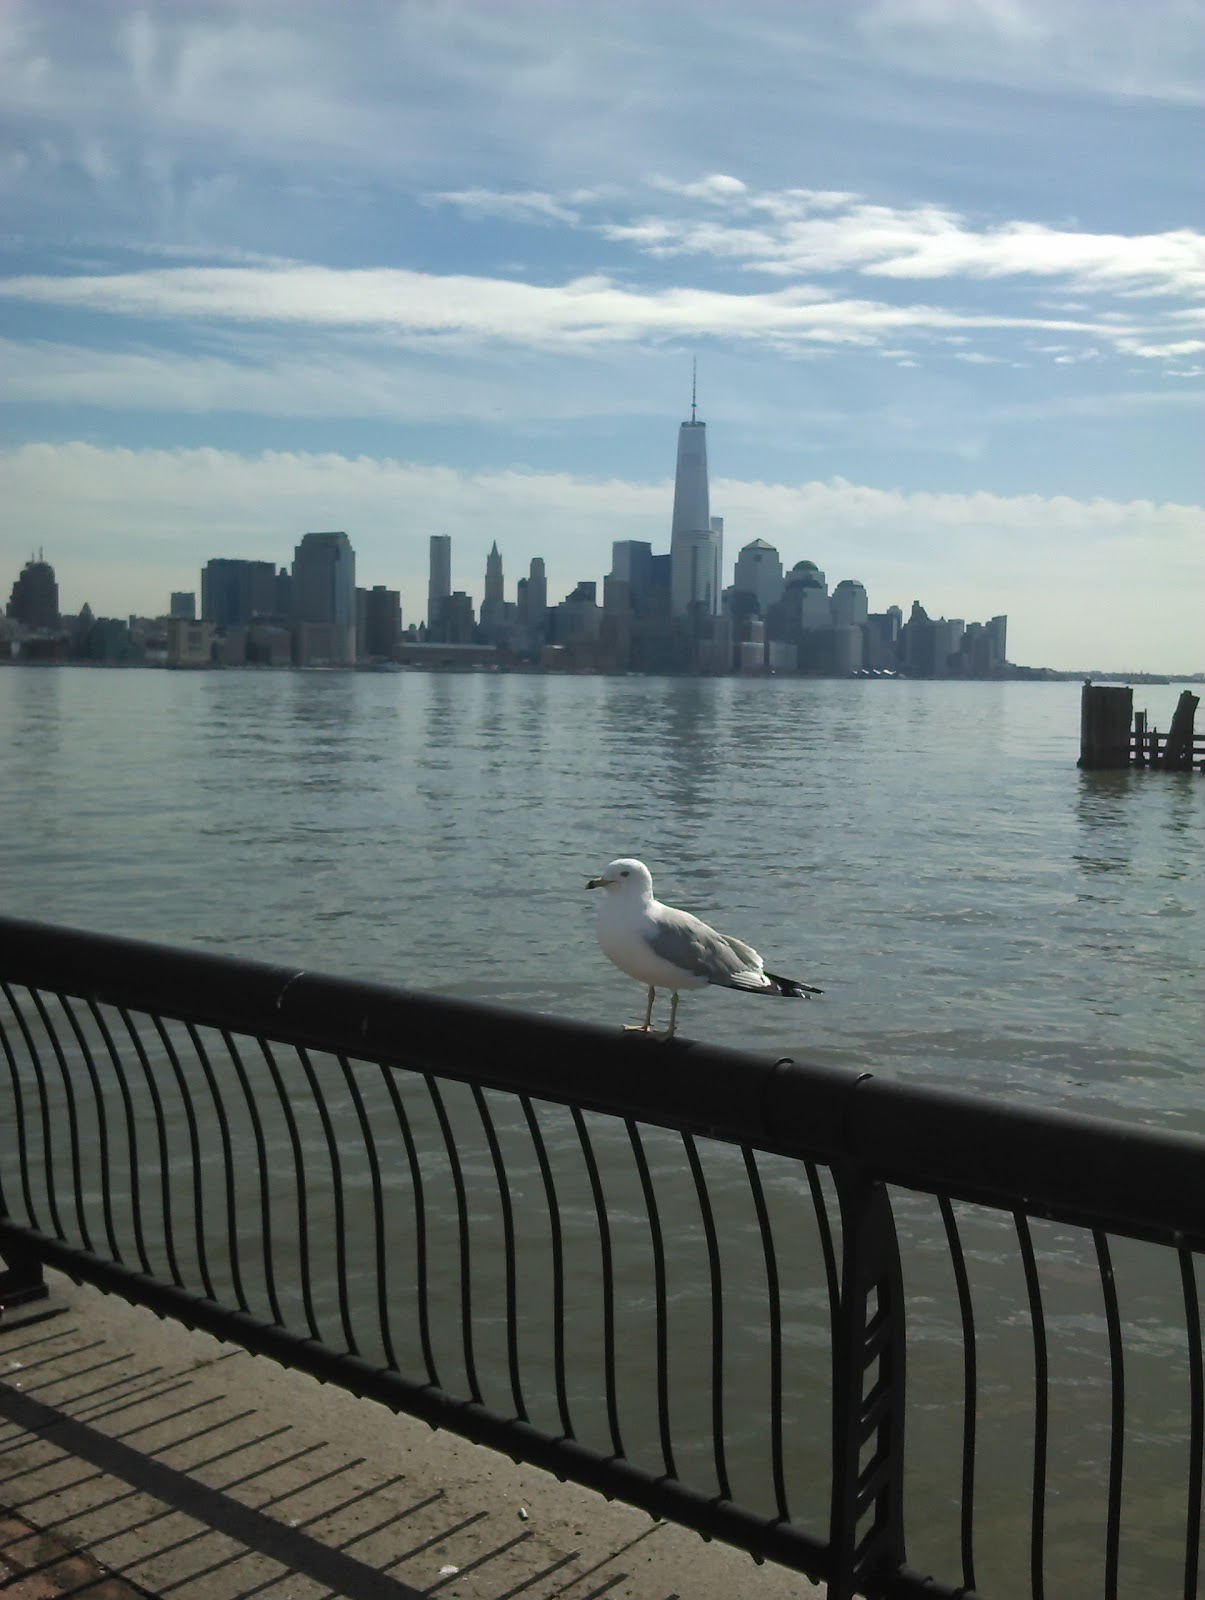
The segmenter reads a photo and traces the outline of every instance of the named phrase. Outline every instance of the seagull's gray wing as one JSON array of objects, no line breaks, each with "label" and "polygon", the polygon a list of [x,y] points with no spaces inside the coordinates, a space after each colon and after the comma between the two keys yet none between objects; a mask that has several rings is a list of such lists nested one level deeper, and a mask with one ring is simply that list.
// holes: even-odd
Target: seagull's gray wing
[{"label": "seagull's gray wing", "polygon": [[746,990],[761,991],[772,987],[763,975],[761,958],[752,948],[740,941],[723,936],[691,914],[669,907],[659,906],[647,941],[655,954],[672,965],[712,984]]}]

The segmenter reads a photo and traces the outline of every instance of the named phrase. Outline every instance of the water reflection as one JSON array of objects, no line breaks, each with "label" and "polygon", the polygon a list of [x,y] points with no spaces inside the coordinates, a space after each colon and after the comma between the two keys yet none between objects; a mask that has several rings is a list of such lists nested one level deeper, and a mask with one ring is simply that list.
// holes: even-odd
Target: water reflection
[{"label": "water reflection", "polygon": [[1079,838],[1071,857],[1083,873],[1125,873],[1131,869],[1133,849],[1130,802],[1135,782],[1141,780],[1131,769],[1112,771],[1081,771],[1077,773],[1076,815],[1079,826]]}]

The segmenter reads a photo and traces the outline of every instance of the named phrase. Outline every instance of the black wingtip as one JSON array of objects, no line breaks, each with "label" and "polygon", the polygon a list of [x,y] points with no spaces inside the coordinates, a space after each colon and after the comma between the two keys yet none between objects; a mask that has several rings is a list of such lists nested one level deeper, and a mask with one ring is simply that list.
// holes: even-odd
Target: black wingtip
[{"label": "black wingtip", "polygon": [[765,976],[778,986],[778,991],[783,997],[796,998],[806,998],[813,995],[821,995],[823,990],[815,986],[767,972]]}]

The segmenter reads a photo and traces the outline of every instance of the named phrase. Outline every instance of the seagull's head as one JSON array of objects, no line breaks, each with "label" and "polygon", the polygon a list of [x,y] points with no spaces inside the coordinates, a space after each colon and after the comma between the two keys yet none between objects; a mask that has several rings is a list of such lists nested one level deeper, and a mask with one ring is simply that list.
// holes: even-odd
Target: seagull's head
[{"label": "seagull's head", "polygon": [[641,898],[651,898],[652,892],[651,875],[643,863],[633,858],[621,858],[611,862],[601,875],[588,881],[587,889],[602,888],[610,893]]}]

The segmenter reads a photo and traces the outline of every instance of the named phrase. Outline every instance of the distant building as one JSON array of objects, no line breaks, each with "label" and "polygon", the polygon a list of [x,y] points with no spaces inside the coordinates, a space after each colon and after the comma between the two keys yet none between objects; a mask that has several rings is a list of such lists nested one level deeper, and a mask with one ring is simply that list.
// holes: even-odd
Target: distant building
[{"label": "distant building", "polygon": [[691,419],[680,424],[671,530],[671,604],[673,617],[689,617],[697,606],[707,615],[716,615],[720,611],[722,526],[715,527],[710,514],[705,422],[698,421],[695,392],[692,385]]},{"label": "distant building", "polygon": [[547,624],[547,584],[544,559],[535,556],[530,563],[526,594],[527,622],[530,629],[539,637],[544,634]]},{"label": "distant building", "polygon": [[246,625],[258,616],[275,614],[277,607],[277,569],[273,562],[223,558],[213,558],[208,561],[201,575],[201,617],[219,627]]},{"label": "distant building", "polygon": [[451,536],[438,534],[430,536],[429,549],[429,579],[426,623],[429,634],[439,629],[443,622],[444,603],[451,593]]},{"label": "distant building", "polygon": [[166,627],[166,665],[173,667],[210,667],[213,663],[213,649],[214,627],[212,623],[176,616],[168,619]]},{"label": "distant building", "polygon": [[369,659],[391,659],[395,657],[402,635],[402,618],[400,592],[381,586],[375,586],[367,591],[357,591],[365,594],[365,625],[361,653]]},{"label": "distant building", "polygon": [[442,608],[443,617],[441,630],[444,641],[450,644],[467,645],[474,643],[475,625],[474,607],[470,596],[465,591],[455,591],[444,598]]},{"label": "distant building", "polygon": [[194,591],[187,592],[171,592],[169,615],[173,618],[196,620],[196,595]]},{"label": "distant building", "polygon": [[484,595],[479,614],[479,633],[483,643],[501,643],[507,630],[507,608],[504,597],[504,582],[502,558],[495,539],[486,559]]},{"label": "distant building", "polygon": [[603,613],[597,602],[597,585],[595,581],[587,580],[578,583],[575,588],[555,610],[555,643],[566,644],[576,639],[594,640],[599,637]]},{"label": "distant building", "polygon": [[733,591],[754,595],[757,603],[757,614],[764,619],[770,607],[781,599],[784,585],[782,561],[776,548],[764,539],[758,538],[742,548],[737,557],[734,570]]},{"label": "distant building", "polygon": [[868,619],[868,598],[864,586],[856,580],[844,579],[837,584],[830,599],[831,618],[834,625],[861,627]]},{"label": "distant building", "polygon": [[297,664],[352,665],[356,658],[355,556],[347,534],[341,531],[307,533],[296,548],[292,573],[292,619],[298,625],[329,630],[329,634],[300,633]]},{"label": "distant building", "polygon": [[58,587],[53,567],[45,561],[40,550],[37,558],[31,557],[14,583],[7,609],[7,615],[31,631],[52,631],[58,628],[60,619]]}]

